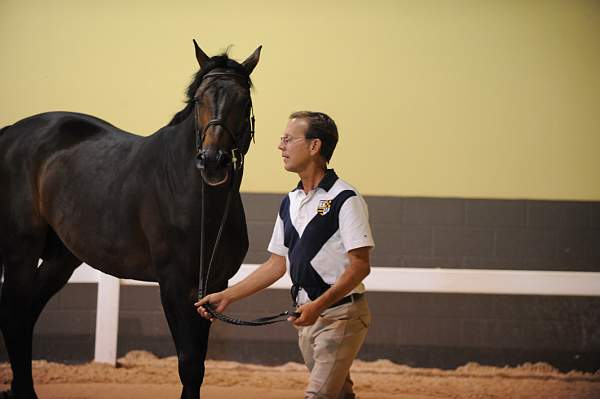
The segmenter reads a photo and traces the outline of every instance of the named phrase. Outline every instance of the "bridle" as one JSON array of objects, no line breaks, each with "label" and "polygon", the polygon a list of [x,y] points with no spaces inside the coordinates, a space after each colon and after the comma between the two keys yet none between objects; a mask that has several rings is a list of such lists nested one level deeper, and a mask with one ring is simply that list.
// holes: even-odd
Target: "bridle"
[{"label": "bridle", "polygon": [[[243,168],[244,157],[248,150],[251,141],[254,142],[255,126],[255,120],[251,97],[249,97],[249,112],[248,131],[238,134],[234,134],[221,118],[212,119],[208,122],[200,130],[199,121],[199,111],[198,98],[194,97],[195,138],[196,164],[198,169],[205,169],[207,166],[207,159],[206,155],[208,151],[202,148],[206,135],[207,130],[212,127],[221,126],[226,133],[231,137],[234,144],[229,154],[220,149],[217,153],[216,164],[223,166],[231,163],[234,171]],[[214,71],[206,74],[202,79],[221,76],[232,77],[239,79],[247,79],[247,77],[235,72],[220,72]]]},{"label": "bridle", "polygon": [[[195,137],[196,165],[198,169],[203,170],[208,166],[206,156],[207,150],[202,149],[207,130],[211,127],[220,126],[229,134],[233,141],[233,145],[230,154],[220,150],[217,153],[216,165],[232,165],[231,183],[228,193],[223,214],[205,275],[204,270],[205,246],[205,183],[202,177],[201,182],[201,191],[202,195],[201,204],[201,233],[199,279],[197,296],[198,300],[202,299],[207,293],[209,276],[214,259],[230,209],[232,194],[239,191],[244,163],[244,157],[248,150],[251,142],[254,142],[255,122],[251,98],[249,96],[249,117],[248,130],[238,135],[234,134],[220,118],[210,120],[201,130],[199,124],[199,110],[198,99],[194,98]],[[269,316],[249,321],[233,318],[218,312],[209,304],[205,304],[205,308],[213,317],[230,324],[252,326],[259,326],[286,321],[288,316],[298,316],[294,312],[285,311],[273,316]],[[208,73],[202,78],[222,76],[239,78],[247,78],[239,73],[231,72],[215,72]]]},{"label": "bridle", "polygon": [[[228,192],[224,211],[205,275],[204,271],[205,239],[205,185],[204,178],[201,178],[201,228],[200,261],[199,280],[197,296],[199,300],[206,295],[208,280],[211,268],[229,212],[232,194],[239,190],[245,155],[249,148],[250,142],[254,137],[254,128],[255,120],[252,108],[251,98],[249,96],[249,131],[237,135],[232,132],[221,118],[211,119],[201,130],[199,123],[199,102],[196,96],[194,102],[195,134],[196,167],[201,170],[207,168],[206,151],[202,147],[208,128],[215,126],[220,126],[231,136],[233,143],[230,155],[220,149],[217,154],[217,166],[222,163],[226,166],[232,165],[231,178],[231,184]],[[208,72],[203,78],[224,76],[247,79],[247,77],[235,72],[215,72]]]}]

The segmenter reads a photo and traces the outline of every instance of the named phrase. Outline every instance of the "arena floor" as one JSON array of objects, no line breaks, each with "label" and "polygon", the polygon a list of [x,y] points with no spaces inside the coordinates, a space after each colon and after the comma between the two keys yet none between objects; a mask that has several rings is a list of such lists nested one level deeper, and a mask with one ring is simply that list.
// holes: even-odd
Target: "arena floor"
[{"label": "arena floor", "polygon": [[[409,399],[474,398],[549,399],[600,399],[600,371],[593,374],[577,372],[561,373],[546,364],[527,364],[514,368],[487,367],[471,363],[453,370],[423,369],[397,365],[385,360],[374,362],[355,362],[352,371],[356,392],[361,399],[381,399],[402,398]],[[120,359],[118,367],[90,363],[81,365],[67,365],[35,360],[33,372],[39,399],[98,399],[102,398],[127,399],[151,397],[157,399],[179,397],[180,390],[175,357],[159,359],[147,352],[135,351]],[[271,367],[220,361],[206,361],[207,371],[202,391],[202,398],[235,399],[276,399],[301,398],[307,375],[303,364],[291,363],[276,367]],[[4,362],[0,367],[0,390],[6,389],[11,377],[10,366]]]}]

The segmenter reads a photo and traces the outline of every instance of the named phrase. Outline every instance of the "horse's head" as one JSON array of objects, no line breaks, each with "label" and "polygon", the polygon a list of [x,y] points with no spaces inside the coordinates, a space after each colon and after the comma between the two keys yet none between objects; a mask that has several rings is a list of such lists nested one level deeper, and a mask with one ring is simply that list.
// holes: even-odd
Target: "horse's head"
[{"label": "horse's head", "polygon": [[254,124],[250,91],[251,84],[250,75],[259,60],[261,47],[257,48],[245,61],[240,64],[224,55],[209,58],[194,41],[196,57],[201,68],[197,76],[198,85],[193,94],[194,110],[194,115],[196,126],[196,144],[197,148],[196,165],[206,183],[212,186],[217,186],[227,182],[231,176],[231,172],[240,169],[243,164],[243,159],[248,149],[254,133]]}]

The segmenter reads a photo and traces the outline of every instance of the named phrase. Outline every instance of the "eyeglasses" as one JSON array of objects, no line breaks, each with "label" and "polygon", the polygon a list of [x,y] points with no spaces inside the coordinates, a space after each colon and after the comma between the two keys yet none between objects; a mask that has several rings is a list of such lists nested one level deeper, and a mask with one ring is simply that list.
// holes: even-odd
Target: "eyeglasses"
[{"label": "eyeglasses", "polygon": [[306,137],[295,137],[283,136],[281,137],[280,138],[280,143],[285,146],[294,141],[302,139],[306,139]]}]

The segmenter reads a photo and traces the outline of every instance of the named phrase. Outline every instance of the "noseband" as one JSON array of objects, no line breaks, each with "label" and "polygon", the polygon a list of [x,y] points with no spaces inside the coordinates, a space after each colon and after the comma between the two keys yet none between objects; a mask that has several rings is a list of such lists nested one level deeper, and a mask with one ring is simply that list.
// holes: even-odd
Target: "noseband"
[{"label": "noseband", "polygon": [[[194,98],[195,129],[196,133],[196,165],[198,169],[204,169],[208,167],[209,163],[207,155],[209,151],[202,148],[207,130],[211,127],[221,126],[226,133],[231,137],[234,144],[230,152],[219,150],[216,157],[215,166],[224,166],[232,164],[234,171],[243,167],[244,157],[249,148],[250,141],[254,142],[254,132],[255,120],[251,98],[249,96],[249,130],[238,135],[235,134],[228,128],[223,119],[218,118],[210,120],[201,130],[199,124],[199,110],[198,99]],[[209,72],[203,78],[222,76],[233,77],[239,79],[246,79],[246,77],[238,73],[232,72]]]}]

